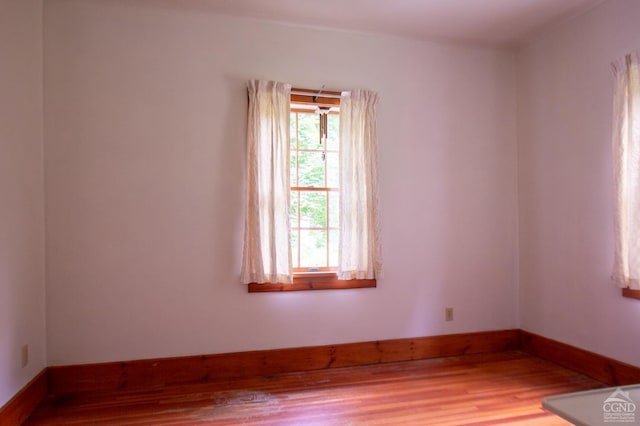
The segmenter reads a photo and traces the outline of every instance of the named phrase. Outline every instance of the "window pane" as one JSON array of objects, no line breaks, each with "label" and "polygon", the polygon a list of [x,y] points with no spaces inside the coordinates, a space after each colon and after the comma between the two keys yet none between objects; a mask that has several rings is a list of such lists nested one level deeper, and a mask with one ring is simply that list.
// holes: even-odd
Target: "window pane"
[{"label": "window pane", "polygon": [[300,233],[301,257],[300,264],[301,267],[318,267],[327,266],[327,235],[326,231],[314,230],[301,230]]},{"label": "window pane", "polygon": [[329,227],[335,228],[339,228],[339,192],[329,192]]},{"label": "window pane", "polygon": [[327,216],[326,212],[327,206],[327,196],[326,192],[305,191],[300,191],[300,219],[301,227],[326,227],[327,221]]},{"label": "window pane", "polygon": [[329,230],[329,265],[327,266],[338,267],[339,240],[339,230]]},{"label": "window pane", "polygon": [[339,157],[338,153],[332,152],[327,152],[326,155],[327,179],[327,186],[330,187],[335,188],[339,187]]},{"label": "window pane", "polygon": [[298,113],[298,137],[299,149],[317,149],[321,147],[319,143],[319,116],[314,113]]},{"label": "window pane", "polygon": [[294,229],[291,233],[291,241],[292,263],[292,267],[297,268],[295,267],[299,267],[298,243],[299,237],[299,231]]},{"label": "window pane", "polygon": [[299,186],[304,187],[324,187],[324,173],[325,161],[323,160],[321,152],[306,152],[302,151],[298,153],[299,181]]},{"label": "window pane", "polygon": [[297,151],[290,150],[290,184],[292,186],[298,186],[297,183],[297,172],[296,168],[297,156]]},{"label": "window pane", "polygon": [[327,150],[339,150],[339,114],[328,114],[327,127]]}]

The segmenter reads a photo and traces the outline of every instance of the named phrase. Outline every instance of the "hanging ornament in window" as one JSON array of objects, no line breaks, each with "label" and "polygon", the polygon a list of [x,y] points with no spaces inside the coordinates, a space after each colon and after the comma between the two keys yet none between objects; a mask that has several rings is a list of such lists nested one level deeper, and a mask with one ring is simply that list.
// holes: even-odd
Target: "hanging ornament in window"
[{"label": "hanging ornament in window", "polygon": [[317,107],[316,111],[319,115],[319,143],[321,144],[326,143],[327,139],[328,127],[328,114],[332,107]]}]

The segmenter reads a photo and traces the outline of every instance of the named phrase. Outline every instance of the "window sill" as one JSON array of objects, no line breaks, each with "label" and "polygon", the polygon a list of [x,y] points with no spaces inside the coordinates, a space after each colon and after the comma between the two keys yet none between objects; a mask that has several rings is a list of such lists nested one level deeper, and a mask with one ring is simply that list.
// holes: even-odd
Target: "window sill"
[{"label": "window sill", "polygon": [[338,280],[336,273],[302,273],[294,275],[293,284],[271,283],[252,283],[248,284],[248,293],[255,293],[272,292],[295,291],[323,290],[344,289],[367,288],[374,288],[378,285],[375,279],[366,279]]},{"label": "window sill", "polygon": [[640,299],[640,290],[637,290],[628,288],[624,288],[623,287],[622,292],[623,297],[631,298],[636,299]]}]

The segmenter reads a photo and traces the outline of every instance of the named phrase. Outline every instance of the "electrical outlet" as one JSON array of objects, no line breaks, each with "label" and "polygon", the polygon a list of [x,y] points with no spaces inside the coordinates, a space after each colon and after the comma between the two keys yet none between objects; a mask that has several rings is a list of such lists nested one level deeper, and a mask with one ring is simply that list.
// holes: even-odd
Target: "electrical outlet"
[{"label": "electrical outlet", "polygon": [[453,308],[451,307],[446,307],[445,310],[445,321],[453,321]]},{"label": "electrical outlet", "polygon": [[26,344],[22,346],[21,351],[21,364],[22,368],[24,368],[28,365],[29,361],[29,348],[27,344]]}]

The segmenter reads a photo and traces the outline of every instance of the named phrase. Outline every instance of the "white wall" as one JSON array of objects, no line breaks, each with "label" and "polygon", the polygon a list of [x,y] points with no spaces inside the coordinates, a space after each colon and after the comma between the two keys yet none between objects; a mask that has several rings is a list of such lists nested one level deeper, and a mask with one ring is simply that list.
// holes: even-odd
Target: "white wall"
[{"label": "white wall", "polygon": [[[40,0],[0,0],[0,406],[7,402],[15,393],[46,366],[44,261],[43,162],[42,127],[42,4]],[[29,366],[21,368],[21,346],[29,345]]]},{"label": "white wall", "polygon": [[613,0],[559,27],[521,52],[518,57],[519,113],[518,117],[519,149],[520,300],[521,328],[636,365],[640,365],[640,301],[622,298],[620,289],[614,288],[610,281],[613,247],[611,137],[613,78],[610,63],[630,51],[640,48],[640,2],[633,0]]},{"label": "white wall", "polygon": [[[517,171],[514,62],[511,54],[371,35],[298,28],[220,16],[188,6],[192,2],[174,2],[176,9],[163,9],[158,2],[123,2],[88,0],[61,0],[45,3],[45,125],[48,281],[48,352],[51,365],[287,347],[466,332],[517,327]],[[383,242],[386,269],[377,289],[249,295],[239,281],[243,209],[246,102],[245,80],[255,78],[281,80],[303,87],[368,88],[380,92],[379,121]],[[455,322],[444,323],[444,306],[455,307]]]}]

